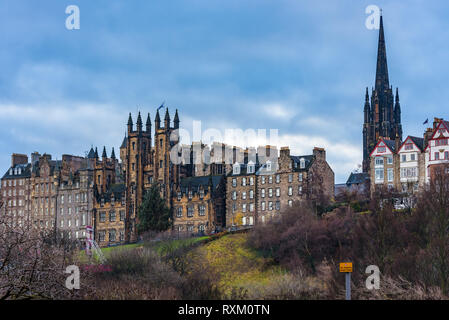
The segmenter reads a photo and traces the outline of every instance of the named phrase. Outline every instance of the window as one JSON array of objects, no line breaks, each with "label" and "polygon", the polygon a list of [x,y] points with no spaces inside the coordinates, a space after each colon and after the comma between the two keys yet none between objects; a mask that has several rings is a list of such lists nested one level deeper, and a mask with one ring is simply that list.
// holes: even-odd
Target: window
[{"label": "window", "polygon": [[109,221],[111,222],[115,222],[116,220],[116,215],[115,210],[111,210],[109,214]]},{"label": "window", "polygon": [[199,205],[198,210],[199,208],[199,216],[205,216],[206,212],[206,208],[205,205]]},{"label": "window", "polygon": [[274,189],[270,188],[268,190],[268,195],[270,198],[273,197],[273,190]]},{"label": "window", "polygon": [[276,210],[279,211],[280,209],[280,201],[276,201]]},{"label": "window", "polygon": [[198,228],[199,232],[204,232],[205,230],[205,226],[203,225],[199,225]]},{"label": "window", "polygon": [[268,210],[271,211],[273,210],[273,202],[269,201],[271,202],[268,202]]},{"label": "window", "polygon": [[194,208],[192,207],[188,207],[187,214],[188,217],[193,217],[194,213]]},{"label": "window", "polygon": [[232,200],[236,200],[237,198],[237,192],[235,191],[233,191],[232,196]]},{"label": "window", "polygon": [[438,156],[440,155],[439,152],[435,152],[435,160],[439,160],[440,157]]},{"label": "window", "polygon": [[271,184],[273,183],[273,176],[270,175],[268,178],[268,183]]},{"label": "window", "polygon": [[238,179],[234,178],[232,180],[232,186],[235,187],[237,186],[237,180]]},{"label": "window", "polygon": [[251,190],[249,192],[249,198],[252,199],[254,198],[254,192],[255,191]]},{"label": "window", "polygon": [[291,201],[290,199],[288,202],[289,207],[292,207],[293,203],[292,199]]},{"label": "window", "polygon": [[293,179],[293,174],[289,174],[288,177],[288,182],[291,183],[292,183]]},{"label": "window", "polygon": [[413,167],[411,168],[401,168],[401,178],[414,178],[418,176],[418,169],[417,167]]},{"label": "window", "polygon": [[193,194],[192,190],[189,190],[188,193],[188,199],[191,200],[193,196]]},{"label": "window", "polygon": [[298,190],[298,194],[301,195],[302,195],[303,190],[301,185],[300,187],[299,185]]},{"label": "window", "polygon": [[247,173],[250,174],[254,173],[255,172],[255,168],[254,164],[250,163],[249,165],[248,163],[248,168]]},{"label": "window", "polygon": [[249,179],[251,187],[252,186],[254,185],[254,177],[250,177]]},{"label": "window", "polygon": [[448,139],[438,139],[440,140],[435,140],[435,146],[439,146],[448,145]]},{"label": "window", "polygon": [[280,175],[276,175],[276,182],[277,184],[280,183]]},{"label": "window", "polygon": [[376,157],[375,160],[375,165],[378,166],[382,166],[384,165],[384,161],[383,157]]},{"label": "window", "polygon": [[261,189],[261,198],[265,198],[265,189]]},{"label": "window", "polygon": [[125,237],[124,231],[120,231],[120,241],[123,242]]},{"label": "window", "polygon": [[303,174],[301,173],[299,173],[298,177],[298,181],[301,182],[303,181]]},{"label": "window", "polygon": [[180,201],[182,197],[182,192],[178,192],[177,195],[177,200]]},{"label": "window", "polygon": [[449,160],[449,151],[446,151],[445,154],[445,160]]},{"label": "window", "polygon": [[267,161],[266,164],[267,171],[271,171],[272,170],[272,166],[271,161]]},{"label": "window", "polygon": [[246,192],[242,192],[242,200],[246,200]]},{"label": "window", "polygon": [[246,186],[246,178],[244,178],[246,177],[242,178],[242,186]]},{"label": "window", "polygon": [[234,163],[233,170],[233,174],[236,175],[240,174],[240,166],[237,162],[235,165]]},{"label": "window", "polygon": [[276,197],[280,197],[281,192],[280,188],[276,188]]},{"label": "window", "polygon": [[414,153],[412,154],[411,155],[411,161],[416,161],[416,154]]},{"label": "window", "polygon": [[407,156],[406,155],[402,155],[401,160],[402,162],[406,162],[407,160]]},{"label": "window", "polygon": [[375,169],[375,180],[379,182],[383,182],[384,178],[384,170],[382,169]]},{"label": "window", "polygon": [[265,211],[266,207],[266,203],[265,202],[261,202],[261,210],[264,211]]},{"label": "window", "polygon": [[100,212],[100,222],[105,222],[106,220],[106,214],[103,210],[103,212]]},{"label": "window", "polygon": [[182,210],[183,212],[182,207],[178,207],[176,213],[177,211],[177,215],[178,219],[180,217],[182,217]]},{"label": "window", "polygon": [[200,191],[200,199],[203,199],[204,197],[204,191],[202,188]]},{"label": "window", "polygon": [[393,168],[388,168],[387,173],[388,178],[388,182],[393,182],[394,180],[394,173]]},{"label": "window", "polygon": [[377,149],[378,153],[385,153],[386,151],[386,147],[384,146],[379,146]]},{"label": "window", "polygon": [[387,164],[393,164],[393,158],[394,157],[391,156],[387,157]]},{"label": "window", "polygon": [[86,225],[86,214],[84,214],[86,213],[82,214],[82,225]]},{"label": "window", "polygon": [[293,188],[294,187],[290,186],[288,188],[288,195],[291,196],[293,195]]},{"label": "window", "polygon": [[266,178],[267,177],[263,176],[261,178],[261,184],[265,184],[266,180]]},{"label": "window", "polygon": [[251,203],[249,205],[249,210],[250,212],[254,212],[254,205],[255,204]]},{"label": "window", "polygon": [[242,212],[246,212],[247,205],[246,204],[242,204]]},{"label": "window", "polygon": [[405,150],[413,150],[413,144],[412,143],[409,143],[405,144]]},{"label": "window", "polygon": [[109,242],[115,242],[116,240],[116,231],[114,230],[110,230],[109,233]]}]

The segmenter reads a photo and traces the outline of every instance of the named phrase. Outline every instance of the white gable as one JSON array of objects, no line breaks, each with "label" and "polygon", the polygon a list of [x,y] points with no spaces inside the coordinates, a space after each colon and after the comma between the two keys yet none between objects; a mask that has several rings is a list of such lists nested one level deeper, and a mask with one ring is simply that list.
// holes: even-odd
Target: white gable
[{"label": "white gable", "polygon": [[392,153],[391,151],[383,141],[381,141],[376,147],[373,151],[371,156],[373,157],[378,156],[385,156],[392,155]]}]

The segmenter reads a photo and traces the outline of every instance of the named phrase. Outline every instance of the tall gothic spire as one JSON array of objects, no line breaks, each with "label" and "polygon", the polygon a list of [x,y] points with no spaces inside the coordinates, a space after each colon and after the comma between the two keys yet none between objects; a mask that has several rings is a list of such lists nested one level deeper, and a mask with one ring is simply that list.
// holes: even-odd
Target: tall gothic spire
[{"label": "tall gothic spire", "polygon": [[376,77],[375,88],[379,93],[383,93],[385,89],[386,90],[390,88],[389,81],[387,61],[386,50],[384,31],[383,22],[383,18],[381,14],[380,19],[379,39],[378,44],[378,53],[377,60]]}]

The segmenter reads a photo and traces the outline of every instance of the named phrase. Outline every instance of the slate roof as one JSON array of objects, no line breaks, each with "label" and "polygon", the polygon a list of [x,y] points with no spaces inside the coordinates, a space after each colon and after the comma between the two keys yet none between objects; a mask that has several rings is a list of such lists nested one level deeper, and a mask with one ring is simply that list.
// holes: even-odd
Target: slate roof
[{"label": "slate roof", "polygon": [[[31,164],[19,164],[14,167],[9,168],[3,176],[2,179],[17,179],[30,178],[31,176]],[[17,168],[18,170],[20,167],[20,174],[14,174]],[[12,173],[11,171],[12,168]]]},{"label": "slate roof", "polygon": [[121,148],[126,148],[127,144],[127,140],[125,136],[124,138],[120,148],[123,149]]},{"label": "slate roof", "polygon": [[411,136],[409,136],[409,137],[422,152],[424,149],[424,139],[422,138]]},{"label": "slate roof", "polygon": [[394,140],[383,139],[382,141],[387,145],[392,152],[396,152],[397,151],[396,149],[396,145]]},{"label": "slate roof", "polygon": [[104,198],[105,202],[109,202],[111,198],[112,194],[114,194],[114,197],[115,201],[121,201],[123,195],[124,197],[126,188],[125,184],[121,183],[119,184],[112,184],[106,192],[98,195],[98,199]]},{"label": "slate roof", "polygon": [[[309,169],[312,164],[314,159],[314,155],[307,155],[303,156],[291,156],[292,161],[293,159],[294,165],[294,170],[297,171],[305,171]],[[305,168],[300,169],[300,159],[301,159],[304,158],[305,160]]]},{"label": "slate roof", "polygon": [[351,173],[346,183],[347,187],[348,186],[355,184],[362,184],[369,180],[370,178],[369,174],[367,173]]},{"label": "slate roof", "polygon": [[210,178],[212,181],[213,190],[214,189],[219,185],[222,178],[222,175],[218,175],[214,176],[190,177],[181,179],[180,184],[180,186],[183,191],[187,191],[189,188],[194,191],[199,189],[200,186],[203,186],[206,190],[209,185]]},{"label": "slate roof", "polygon": [[95,152],[93,148],[92,146],[88,154],[88,158],[91,159],[95,158]]}]

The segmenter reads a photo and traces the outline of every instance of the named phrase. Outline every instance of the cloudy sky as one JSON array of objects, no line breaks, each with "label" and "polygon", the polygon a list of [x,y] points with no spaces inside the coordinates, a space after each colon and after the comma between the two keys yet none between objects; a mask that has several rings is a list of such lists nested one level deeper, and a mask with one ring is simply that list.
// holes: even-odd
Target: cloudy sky
[{"label": "cloudy sky", "polygon": [[[289,0],[135,0],[131,1],[117,0],[1,0],[0,6],[0,167],[3,172],[10,167],[10,153],[47,152],[60,159],[62,154],[84,155],[91,146],[119,148],[125,132],[128,113],[132,112],[135,120],[137,109],[154,117],[156,108],[164,101],[171,111],[179,109],[182,126],[191,131],[193,120],[201,121],[202,131],[212,127],[224,133],[226,128],[255,129],[279,129],[279,145],[289,145],[295,155],[310,154],[314,146],[326,147],[329,161],[336,174],[336,183],[344,182],[362,160],[362,128],[365,87],[374,85],[378,30],[367,30],[365,9],[369,4],[383,7],[390,78],[391,85],[400,89],[404,135],[422,135],[424,120],[435,116],[449,118],[447,85],[449,81],[449,26],[447,1],[392,0],[384,1],[325,0],[313,1]],[[65,26],[67,5],[78,5],[80,10],[80,29],[68,31]]]}]

